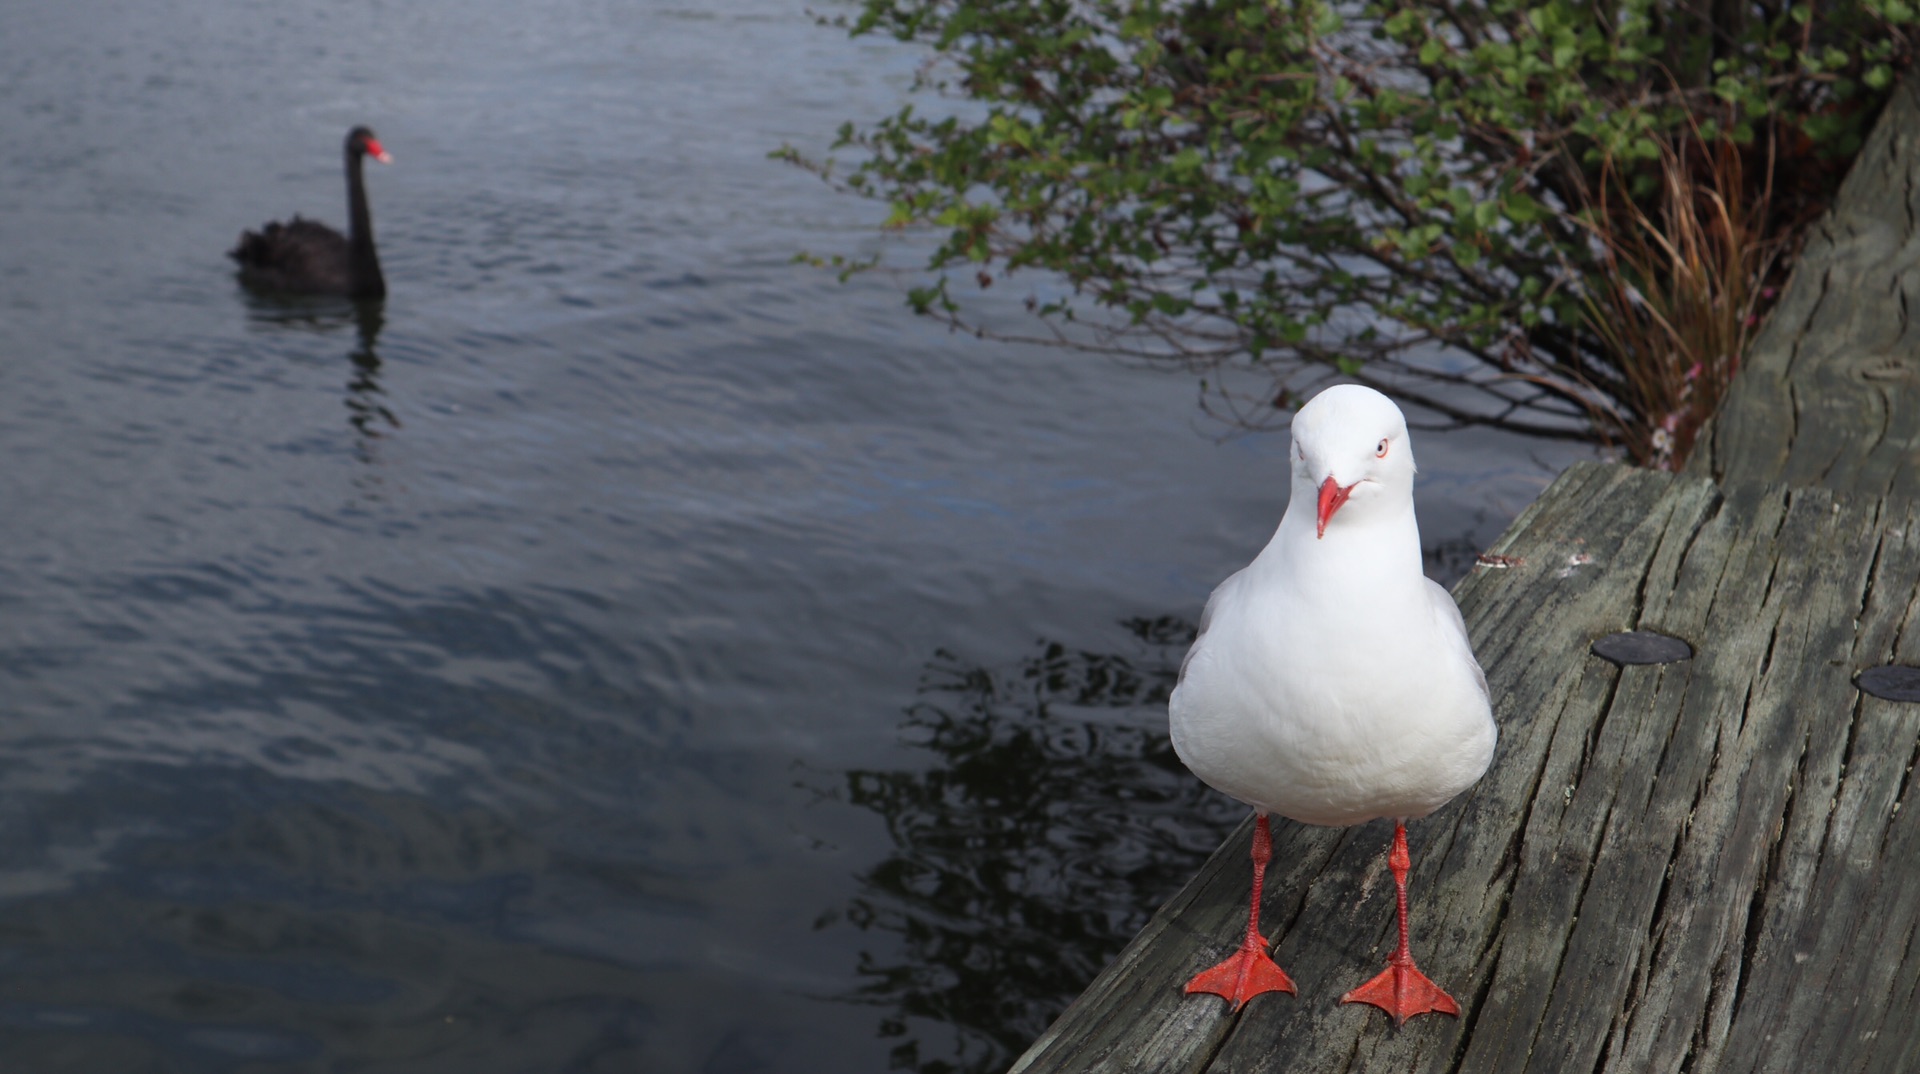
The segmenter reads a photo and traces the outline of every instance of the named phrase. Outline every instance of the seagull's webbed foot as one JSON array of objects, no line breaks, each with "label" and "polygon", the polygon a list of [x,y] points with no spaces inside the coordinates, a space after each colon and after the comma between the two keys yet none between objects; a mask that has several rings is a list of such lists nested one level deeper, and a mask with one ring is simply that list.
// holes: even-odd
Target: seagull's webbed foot
[{"label": "seagull's webbed foot", "polygon": [[1403,1024],[1407,1018],[1424,1013],[1441,1013],[1458,1016],[1460,1012],[1456,1002],[1415,966],[1410,958],[1404,962],[1394,959],[1384,971],[1366,983],[1346,994],[1342,999],[1342,1003],[1366,1003],[1379,1007],[1393,1017],[1396,1025]]},{"label": "seagull's webbed foot", "polygon": [[1211,993],[1226,997],[1234,1011],[1256,995],[1266,992],[1297,993],[1291,978],[1264,952],[1264,942],[1250,937],[1235,953],[1219,964],[1196,975],[1184,988],[1187,993]]}]

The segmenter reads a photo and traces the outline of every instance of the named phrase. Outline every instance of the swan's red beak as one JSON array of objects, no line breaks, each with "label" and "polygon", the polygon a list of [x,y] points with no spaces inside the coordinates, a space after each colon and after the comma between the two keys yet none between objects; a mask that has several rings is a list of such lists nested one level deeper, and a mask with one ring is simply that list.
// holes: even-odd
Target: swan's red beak
[{"label": "swan's red beak", "polygon": [[1340,487],[1330,475],[1319,487],[1317,521],[1317,538],[1323,538],[1327,524],[1334,515],[1348,499],[1354,486]]},{"label": "swan's red beak", "polygon": [[364,140],[366,154],[382,164],[391,163],[392,159],[390,155],[380,144],[377,140],[370,138]]}]

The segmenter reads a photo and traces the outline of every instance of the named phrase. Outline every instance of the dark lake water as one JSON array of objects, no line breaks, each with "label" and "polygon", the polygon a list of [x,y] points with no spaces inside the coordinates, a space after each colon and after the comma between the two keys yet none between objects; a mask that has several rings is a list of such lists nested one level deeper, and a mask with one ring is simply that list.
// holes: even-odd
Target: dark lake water
[{"label": "dark lake water", "polygon": [[[824,152],[838,123],[897,108],[918,55],[891,42],[852,42],[785,0],[507,4],[76,0],[9,7],[0,57],[0,708],[0,1066],[33,1071],[991,1071],[1047,1023],[1242,814],[1182,772],[1164,741],[1164,692],[1207,591],[1265,542],[1286,497],[1283,438],[1230,436],[1197,414],[1193,381],[1094,358],[957,337],[904,311],[897,281],[835,278],[791,263],[794,253],[869,250],[881,212],[766,156],[783,143]],[[249,301],[222,256],[242,228],[297,212],[344,224],[339,141],[353,123],[374,126],[396,162],[368,174],[390,297],[378,311]],[[1458,571],[1572,454],[1482,433],[1421,438],[1421,511],[1437,572]]]}]

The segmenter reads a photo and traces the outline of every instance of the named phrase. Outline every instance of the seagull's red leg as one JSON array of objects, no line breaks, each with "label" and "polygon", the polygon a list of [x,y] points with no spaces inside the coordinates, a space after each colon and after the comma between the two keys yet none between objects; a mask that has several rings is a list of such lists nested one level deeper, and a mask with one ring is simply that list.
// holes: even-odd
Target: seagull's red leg
[{"label": "seagull's red leg", "polygon": [[1417,968],[1409,949],[1407,881],[1411,863],[1403,822],[1396,822],[1396,831],[1389,862],[1396,884],[1399,942],[1386,970],[1342,998],[1343,1003],[1368,1003],[1382,1008],[1400,1025],[1408,1018],[1422,1013],[1435,1012],[1459,1016],[1458,1004]]},{"label": "seagull's red leg", "polygon": [[1255,995],[1271,991],[1294,993],[1296,989],[1290,978],[1266,953],[1266,943],[1259,930],[1259,913],[1265,869],[1272,856],[1268,816],[1257,815],[1252,844],[1253,875],[1247,931],[1241,945],[1235,953],[1219,964],[1196,975],[1185,987],[1187,993],[1207,992],[1225,997],[1236,1010]]}]

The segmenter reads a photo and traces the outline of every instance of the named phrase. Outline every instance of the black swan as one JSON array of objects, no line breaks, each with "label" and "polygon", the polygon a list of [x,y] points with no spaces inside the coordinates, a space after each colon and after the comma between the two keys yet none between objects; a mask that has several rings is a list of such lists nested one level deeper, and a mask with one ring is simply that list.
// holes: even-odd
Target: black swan
[{"label": "black swan", "polygon": [[270,292],[341,295],[357,299],[382,299],[387,291],[375,248],[370,214],[363,181],[363,160],[367,155],[385,164],[392,160],[370,129],[357,126],[347,134],[344,149],[348,190],[349,234],[345,236],[323,224],[296,216],[288,223],[270,222],[260,231],[245,231],[228,255],[240,264],[240,280],[250,288]]}]

